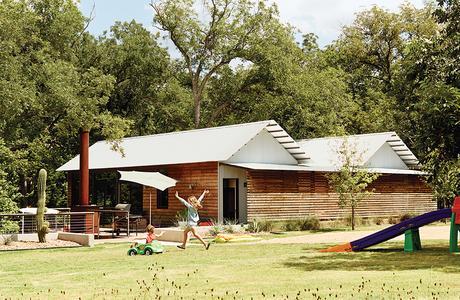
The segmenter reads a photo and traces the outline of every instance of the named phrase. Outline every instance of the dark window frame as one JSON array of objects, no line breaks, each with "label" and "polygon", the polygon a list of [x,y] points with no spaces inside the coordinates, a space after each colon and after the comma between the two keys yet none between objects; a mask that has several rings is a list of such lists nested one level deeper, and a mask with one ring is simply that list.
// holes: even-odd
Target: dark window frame
[{"label": "dark window frame", "polygon": [[168,209],[169,204],[168,189],[167,189],[164,191],[157,189],[157,209]]}]

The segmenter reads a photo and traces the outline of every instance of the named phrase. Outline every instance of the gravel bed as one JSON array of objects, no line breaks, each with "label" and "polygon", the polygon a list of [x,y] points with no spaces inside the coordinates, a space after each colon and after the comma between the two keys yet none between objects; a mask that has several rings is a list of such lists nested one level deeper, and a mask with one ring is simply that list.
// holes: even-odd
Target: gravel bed
[{"label": "gravel bed", "polygon": [[1,245],[0,243],[0,251],[5,250],[13,250],[36,249],[56,248],[65,247],[77,247],[81,246],[77,243],[69,241],[57,240],[50,240],[45,243],[33,242],[34,241],[26,242],[18,242],[14,241],[12,242],[8,245]]}]

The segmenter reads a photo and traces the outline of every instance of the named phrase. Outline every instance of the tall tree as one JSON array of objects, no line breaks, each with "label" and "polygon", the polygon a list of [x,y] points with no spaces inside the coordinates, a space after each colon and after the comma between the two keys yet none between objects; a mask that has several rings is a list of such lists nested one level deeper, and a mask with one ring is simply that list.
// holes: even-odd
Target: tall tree
[{"label": "tall tree", "polygon": [[[357,109],[354,120],[348,131],[357,132],[392,130],[397,130],[398,119],[394,117],[398,109],[397,102],[401,93],[400,89],[405,87],[400,82],[401,65],[406,56],[411,42],[422,39],[431,39],[436,35],[438,26],[432,15],[434,7],[430,4],[419,10],[408,4],[403,4],[398,12],[390,12],[376,6],[358,14],[352,25],[344,27],[343,31],[337,42],[330,46],[328,50],[331,65],[340,67],[346,72],[349,90],[353,97]],[[408,134],[405,138],[412,138]]]},{"label": "tall tree", "polygon": [[151,33],[139,23],[132,21],[128,23],[116,22],[111,28],[109,32],[103,35],[98,42],[97,50],[90,54],[94,58],[90,60],[92,65],[115,77],[115,84],[106,106],[109,111],[118,116],[129,119],[134,122],[133,128],[134,134],[140,135],[186,129],[192,126],[190,101],[191,95],[187,86],[181,82],[180,73],[177,69],[176,65],[170,58],[165,48],[160,46],[158,41],[159,35]]},{"label": "tall tree", "polygon": [[[80,62],[79,57],[85,29],[85,19],[73,0],[4,0],[0,6],[0,83],[0,134],[3,139],[3,145],[10,150],[14,157],[21,157],[24,164],[8,173],[8,180],[18,183],[21,191],[31,190],[38,169],[44,167],[50,170],[50,179],[55,185],[50,187],[50,191],[58,193],[49,197],[52,205],[59,201],[59,195],[64,195],[64,175],[53,172],[57,167],[77,151],[68,151],[80,128],[99,130],[110,139],[117,139],[125,134],[129,124],[124,120],[114,116],[104,108],[113,87],[114,78],[95,68],[84,68]],[[0,157],[0,163],[8,157]]]},{"label": "tall tree", "polygon": [[192,89],[194,106],[194,126],[199,128],[201,120],[201,106],[208,82],[222,67],[231,63],[233,59],[245,58],[245,53],[254,41],[264,37],[277,16],[277,10],[275,6],[267,6],[265,0],[255,2],[247,0],[203,0],[203,11],[205,15],[199,15],[195,8],[195,1],[189,0],[164,0],[150,3],[154,11],[154,24],[166,32],[182,56]]}]

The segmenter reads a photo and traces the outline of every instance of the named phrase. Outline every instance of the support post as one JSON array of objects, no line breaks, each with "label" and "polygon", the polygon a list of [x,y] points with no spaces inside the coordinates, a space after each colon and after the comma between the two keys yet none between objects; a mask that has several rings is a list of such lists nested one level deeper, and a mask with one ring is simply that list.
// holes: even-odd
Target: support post
[{"label": "support post", "polygon": [[450,234],[450,248],[449,246],[450,253],[456,253],[460,252],[460,250],[458,244],[458,238],[460,229],[460,225],[458,224],[456,224],[456,213],[452,213],[451,221]]},{"label": "support post", "polygon": [[419,228],[411,228],[413,229],[406,230],[405,233],[404,251],[407,252],[414,252],[422,249],[421,244],[419,232]]},{"label": "support post", "polygon": [[86,206],[90,204],[89,201],[89,131],[84,129],[80,133],[80,203],[78,203],[82,206]]},{"label": "support post", "polygon": [[450,245],[449,249],[451,253],[456,253],[460,252],[460,250],[458,244],[458,240],[460,228],[460,196],[456,196],[454,199],[453,203],[452,212],[451,222],[450,235]]}]

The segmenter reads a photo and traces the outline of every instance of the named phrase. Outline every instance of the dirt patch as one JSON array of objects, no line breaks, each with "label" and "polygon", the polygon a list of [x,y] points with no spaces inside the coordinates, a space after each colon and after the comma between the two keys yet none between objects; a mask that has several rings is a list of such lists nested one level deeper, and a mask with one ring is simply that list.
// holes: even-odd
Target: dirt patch
[{"label": "dirt patch", "polygon": [[22,242],[13,241],[8,245],[0,245],[0,251],[5,250],[13,250],[36,249],[56,248],[67,247],[77,247],[81,246],[77,243],[69,241],[57,240],[50,240],[45,243],[33,242],[34,241]]},{"label": "dirt patch", "polygon": [[[309,243],[313,244],[320,243],[340,243],[349,242],[377,232],[377,230],[372,231],[349,231],[339,232],[317,233],[312,233],[304,235],[291,237],[279,238],[262,241],[258,243],[279,244],[286,244]],[[446,225],[436,225],[434,226],[428,226],[420,227],[420,235],[422,239],[431,240],[449,239],[450,226]],[[392,239],[392,241],[404,241],[404,234],[402,234]]]}]

